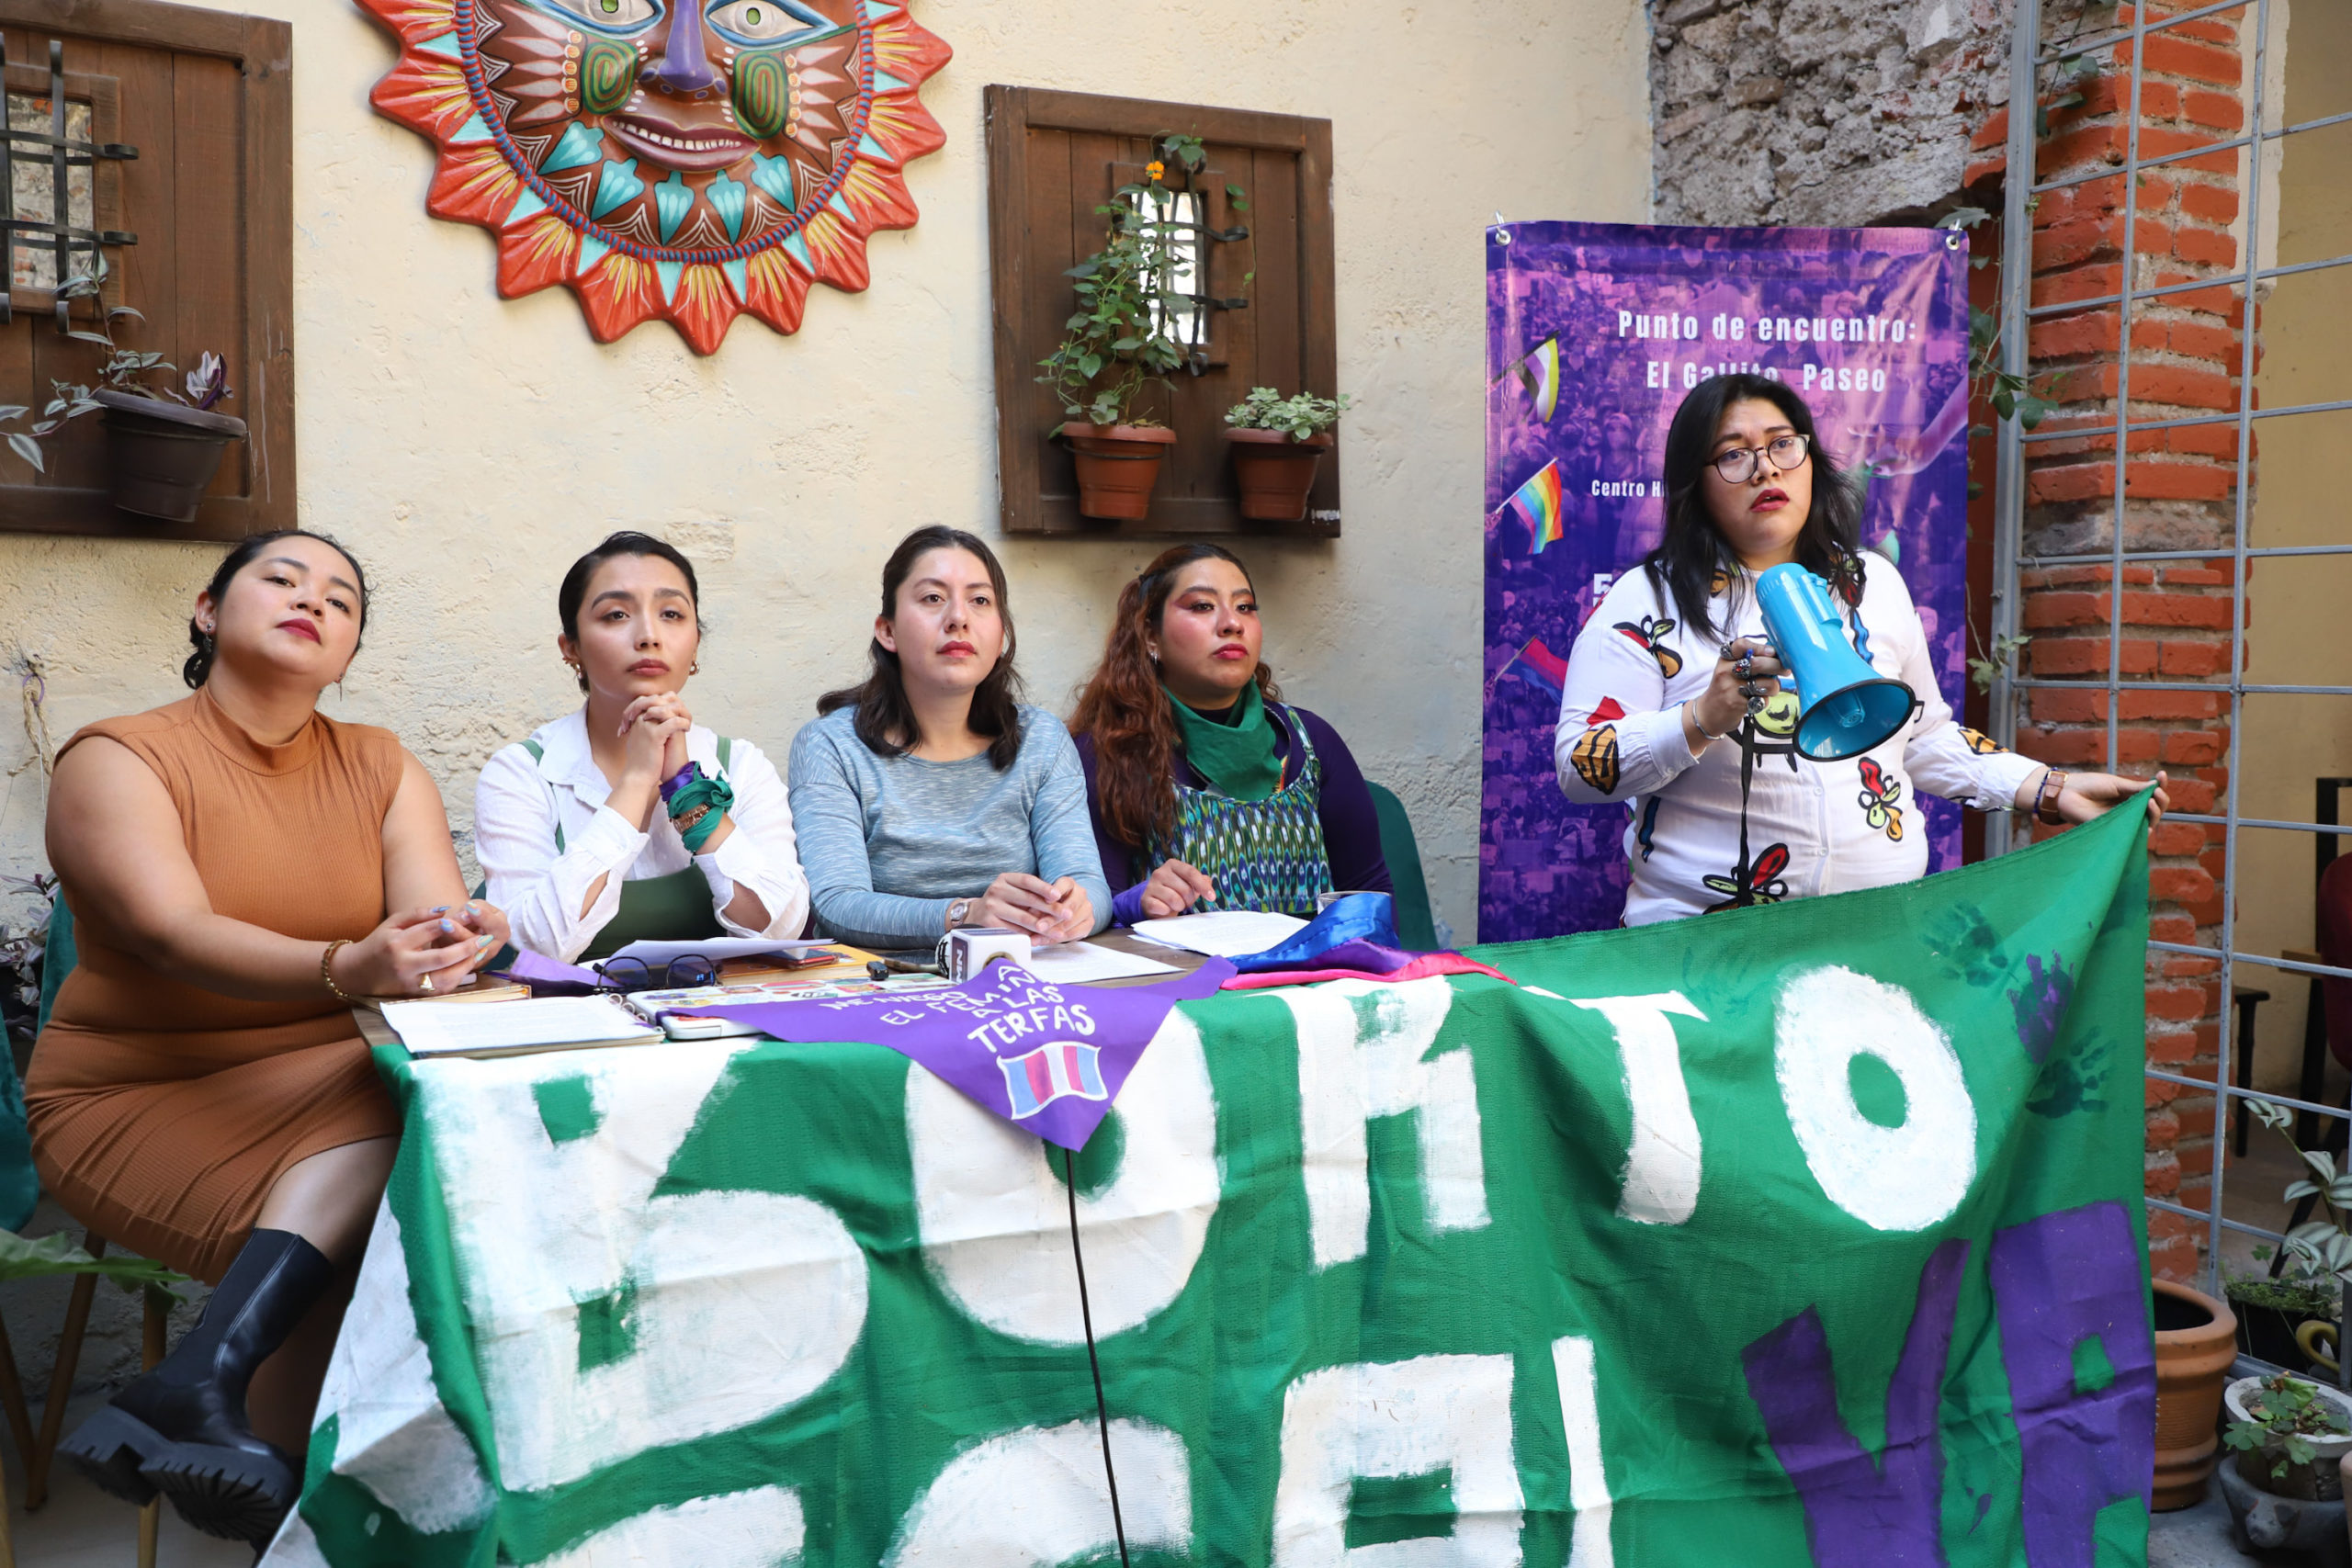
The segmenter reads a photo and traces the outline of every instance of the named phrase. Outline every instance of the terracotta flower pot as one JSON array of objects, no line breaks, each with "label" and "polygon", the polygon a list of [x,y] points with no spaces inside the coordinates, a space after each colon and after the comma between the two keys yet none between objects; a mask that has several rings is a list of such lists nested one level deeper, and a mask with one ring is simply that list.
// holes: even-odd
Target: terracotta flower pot
[{"label": "terracotta flower pot", "polygon": [[193,521],[231,440],[243,438],[247,428],[243,420],[168,400],[101,389],[93,398],[105,407],[108,433],[110,479],[115,504],[123,510],[175,522]]},{"label": "terracotta flower pot", "polygon": [[2157,1399],[2153,1511],[2170,1511],[2192,1506],[2203,1499],[2219,1454],[2217,1422],[2228,1371],[2236,1356],[2236,1320],[2228,1306],[2208,1295],[2167,1280],[2154,1280]]},{"label": "terracotta flower pot", "polygon": [[1141,521],[1148,515],[1150,498],[1167,450],[1177,440],[1174,431],[1164,427],[1120,425],[1096,426],[1074,422],[1063,424],[1061,433],[1073,450],[1080,492],[1079,512],[1087,517],[1120,521]]},{"label": "terracotta flower pot", "polygon": [[1231,446],[1234,467],[1240,491],[1240,512],[1245,518],[1257,521],[1296,522],[1306,518],[1309,496],[1323,454],[1334,445],[1329,434],[1316,434],[1295,442],[1284,432],[1227,426],[1220,433]]}]

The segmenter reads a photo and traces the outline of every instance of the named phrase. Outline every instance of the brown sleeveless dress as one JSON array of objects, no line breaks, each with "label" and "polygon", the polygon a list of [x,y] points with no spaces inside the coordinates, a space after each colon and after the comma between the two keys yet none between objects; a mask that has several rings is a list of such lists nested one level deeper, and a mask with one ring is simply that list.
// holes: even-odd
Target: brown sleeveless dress
[{"label": "brown sleeveless dress", "polygon": [[[79,957],[37,1043],[25,1086],[35,1164],[43,1184],[72,1214],[113,1244],[216,1283],[253,1228],[270,1187],[291,1166],[323,1150],[400,1133],[400,1120],[344,1005],[321,987],[316,998],[272,1002],[227,997],[161,976],[133,955],[66,882]],[[390,731],[317,717],[285,746],[258,744],[202,692],[146,714],[101,721],[77,732],[63,750],[96,735],[129,747],[160,776],[178,809],[187,849],[216,913],[307,941],[365,937],[386,916],[381,829],[402,775],[403,750]]]}]

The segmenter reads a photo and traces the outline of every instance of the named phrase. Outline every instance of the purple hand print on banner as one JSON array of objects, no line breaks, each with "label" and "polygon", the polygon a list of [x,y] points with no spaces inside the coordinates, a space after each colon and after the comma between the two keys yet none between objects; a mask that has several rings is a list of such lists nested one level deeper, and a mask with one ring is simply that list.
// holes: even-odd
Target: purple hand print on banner
[{"label": "purple hand print on banner", "polygon": [[1954,1238],[1939,1245],[1923,1268],[1913,1317],[1887,1396],[1884,1449],[1875,1462],[1850,1434],[1838,1412],[1836,1371],[1818,1311],[1810,1307],[1748,1346],[1742,1358],[1750,1394],[1762,1415],[1773,1450],[1801,1495],[1815,1564],[1823,1568],[1941,1568],[1946,1560],[1940,1545],[1941,1450],[1938,1412],[1968,1242]]},{"label": "purple hand print on banner", "polygon": [[[2094,1568],[2094,1518],[2103,1506],[2123,1498],[2150,1501],[2154,1454],[2154,1348],[2137,1241],[2123,1205],[2109,1201],[2048,1214],[1997,1233],[1991,1247],[1990,1274],[2022,1453],[2023,1533],[2029,1568]],[[2096,1337],[2112,1377],[2098,1388],[2078,1387],[2075,1356],[2079,1346]]]},{"label": "purple hand print on banner", "polygon": [[2030,1058],[2038,1066],[2045,1063],[2063,1025],[2075,985],[2075,976],[2066,971],[2060,954],[2052,953],[2046,969],[2040,955],[2027,956],[2028,978],[2024,987],[2008,993],[2016,1016],[2018,1039]]}]

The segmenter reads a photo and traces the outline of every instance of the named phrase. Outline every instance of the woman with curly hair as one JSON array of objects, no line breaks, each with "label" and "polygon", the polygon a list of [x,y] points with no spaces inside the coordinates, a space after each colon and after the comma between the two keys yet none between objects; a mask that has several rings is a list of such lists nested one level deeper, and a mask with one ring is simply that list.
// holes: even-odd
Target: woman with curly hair
[{"label": "woman with curly hair", "polygon": [[1071,726],[1086,772],[1090,807],[1119,924],[1205,909],[1248,909],[1312,917],[1321,892],[1392,890],[1371,794],[1351,752],[1328,722],[1285,704],[1261,655],[1262,629],[1255,588],[1238,557],[1204,542],[1176,547],[1160,554],[1122,590],[1102,659],[1084,689]]}]

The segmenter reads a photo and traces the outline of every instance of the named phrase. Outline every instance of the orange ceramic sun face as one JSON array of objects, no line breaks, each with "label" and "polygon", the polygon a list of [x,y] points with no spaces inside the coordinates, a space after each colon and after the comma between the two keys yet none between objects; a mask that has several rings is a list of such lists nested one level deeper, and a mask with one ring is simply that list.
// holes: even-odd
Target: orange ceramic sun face
[{"label": "orange ceramic sun face", "polygon": [[402,59],[370,96],[379,110],[433,139],[441,159],[426,206],[435,216],[478,223],[500,236],[499,292],[511,298],[560,282],[575,290],[598,341],[611,341],[650,317],[671,321],[698,353],[713,352],[737,314],[747,310],[781,333],[797,331],[810,282],[864,289],[867,235],[917,221],[900,169],[944,142],[917,92],[950,52],[890,0],[357,0],[401,39]]}]

